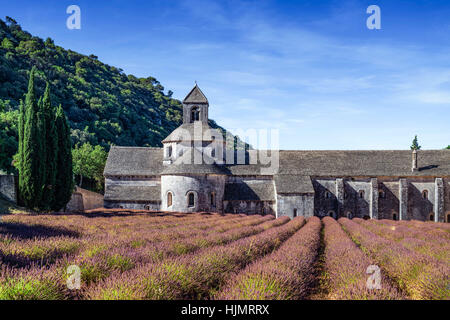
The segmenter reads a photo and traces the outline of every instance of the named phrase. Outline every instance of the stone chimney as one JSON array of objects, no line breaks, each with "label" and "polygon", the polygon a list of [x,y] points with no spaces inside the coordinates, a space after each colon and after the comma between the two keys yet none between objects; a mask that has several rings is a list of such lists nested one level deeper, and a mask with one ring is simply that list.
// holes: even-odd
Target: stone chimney
[{"label": "stone chimney", "polygon": [[418,162],[417,149],[413,149],[412,156],[412,172],[414,172],[418,171]]}]

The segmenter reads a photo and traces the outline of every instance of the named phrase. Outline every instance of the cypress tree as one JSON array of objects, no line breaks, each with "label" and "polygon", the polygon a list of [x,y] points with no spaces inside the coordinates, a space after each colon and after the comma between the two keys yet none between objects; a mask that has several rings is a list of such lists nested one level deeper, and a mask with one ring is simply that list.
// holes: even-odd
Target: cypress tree
[{"label": "cypress tree", "polygon": [[21,196],[21,191],[23,187],[23,167],[22,169],[23,163],[23,140],[24,130],[25,112],[25,108],[23,102],[23,100],[20,100],[19,115],[18,133],[19,137],[18,146],[18,152],[19,156],[18,161],[19,161],[18,165],[19,179],[19,185],[18,190],[19,188],[18,200],[19,204],[23,204],[23,202]]},{"label": "cypress tree", "polygon": [[46,167],[46,145],[45,147],[46,142],[45,119],[43,111],[43,100],[41,96],[38,101],[37,126],[38,135],[39,139],[37,140],[38,146],[40,150],[38,159],[38,163],[40,170],[40,174],[41,196],[38,208],[43,209],[42,205],[41,207],[43,193],[45,185]]},{"label": "cypress tree", "polygon": [[57,151],[58,145],[56,128],[55,126],[56,110],[51,103],[49,83],[47,81],[45,91],[42,102],[41,109],[43,124],[44,125],[42,138],[44,139],[43,150],[45,167],[44,186],[41,204],[42,209],[48,210],[54,206],[55,200],[55,182],[57,173],[56,165]]},{"label": "cypress tree", "polygon": [[71,198],[74,186],[73,180],[72,159],[71,147],[70,132],[66,117],[60,104],[56,112],[55,124],[57,136],[58,151],[56,159],[56,168],[57,174],[55,182],[55,201],[52,208],[54,210],[59,210],[65,207]]},{"label": "cypress tree", "polygon": [[415,137],[413,140],[412,144],[410,148],[412,149],[410,150],[420,150],[421,148],[421,147],[418,143],[418,139],[416,134]]},{"label": "cypress tree", "polygon": [[43,178],[42,169],[42,147],[41,134],[42,124],[39,119],[39,110],[35,95],[34,86],[34,81],[35,67],[33,67],[30,74],[28,89],[25,99],[25,116],[23,132],[22,157],[23,164],[21,164],[22,170],[20,191],[23,203],[30,208],[37,208],[40,202],[42,194],[42,182]]}]

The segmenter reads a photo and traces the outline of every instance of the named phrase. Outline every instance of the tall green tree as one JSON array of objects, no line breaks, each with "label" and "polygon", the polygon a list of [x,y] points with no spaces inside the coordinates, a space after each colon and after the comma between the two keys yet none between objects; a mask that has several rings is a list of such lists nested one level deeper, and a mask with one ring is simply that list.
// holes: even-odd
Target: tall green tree
[{"label": "tall green tree", "polygon": [[35,96],[34,83],[35,67],[33,67],[30,74],[28,89],[25,99],[25,116],[23,132],[22,154],[19,158],[22,160],[21,167],[21,176],[20,192],[22,201],[27,207],[32,208],[38,207],[42,196],[43,186],[43,176],[42,145],[41,134],[42,124],[40,120],[38,103]]},{"label": "tall green tree", "polygon": [[[24,104],[22,100],[20,100],[19,114],[18,135],[18,157],[14,160],[18,163],[16,163],[16,168],[18,169],[19,175],[19,191],[23,190],[23,146],[24,128],[25,116],[26,118]],[[18,201],[21,205],[23,203],[21,195],[21,192],[19,192],[18,197]]]},{"label": "tall green tree", "polygon": [[44,186],[42,199],[40,207],[43,209],[48,210],[54,206],[55,200],[55,185],[57,173],[56,162],[57,162],[58,138],[55,124],[56,114],[56,109],[52,105],[50,95],[50,87],[47,81],[46,87],[42,101],[41,112],[44,124],[43,133],[44,144],[43,146],[45,159],[45,167]]},{"label": "tall green tree", "polygon": [[66,117],[61,105],[58,106],[56,113],[55,123],[58,145],[58,152],[56,162],[56,168],[57,174],[55,182],[55,201],[51,209],[54,210],[59,210],[65,207],[71,197],[74,188],[73,177],[71,145],[70,132]]},{"label": "tall green tree", "polygon": [[420,144],[419,146],[417,135],[416,134],[414,140],[413,138],[412,144],[410,148],[412,149],[410,150],[420,150],[421,148]]},{"label": "tall green tree", "polygon": [[103,173],[107,157],[107,153],[102,147],[98,145],[94,147],[88,142],[80,146],[77,145],[72,151],[73,164],[73,168],[74,174],[80,177],[79,187],[82,187],[83,177],[89,178],[95,180],[97,185],[97,189],[101,189],[104,178]]}]

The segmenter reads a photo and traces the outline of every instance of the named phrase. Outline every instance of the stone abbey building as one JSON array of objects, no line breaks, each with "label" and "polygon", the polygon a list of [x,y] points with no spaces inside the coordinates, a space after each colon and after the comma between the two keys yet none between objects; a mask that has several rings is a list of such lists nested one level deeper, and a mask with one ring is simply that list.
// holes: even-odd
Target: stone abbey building
[{"label": "stone abbey building", "polygon": [[183,124],[162,141],[163,148],[129,147],[111,147],[104,172],[105,180],[104,206],[108,208],[127,208],[187,212],[204,211],[226,213],[270,214],[277,216],[312,216],[353,217],[402,220],[418,219],[442,222],[450,220],[450,150],[431,150],[341,151],[337,150],[329,151],[278,150],[278,166],[272,172],[258,157],[260,150],[250,150],[243,152],[244,156],[240,157],[239,152],[228,148],[221,133],[208,125],[208,100],[196,84],[183,101]]}]

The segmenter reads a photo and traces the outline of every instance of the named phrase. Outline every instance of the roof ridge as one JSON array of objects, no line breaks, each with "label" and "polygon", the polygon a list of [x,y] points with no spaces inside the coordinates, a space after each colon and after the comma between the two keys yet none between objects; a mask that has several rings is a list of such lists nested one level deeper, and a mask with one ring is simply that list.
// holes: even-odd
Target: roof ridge
[{"label": "roof ridge", "polygon": [[146,147],[130,146],[111,146],[111,148],[115,148],[130,149],[164,149],[161,147]]},{"label": "roof ridge", "polygon": [[[317,150],[311,149],[304,149],[294,150],[282,149],[277,151],[282,152],[398,152],[403,151],[401,152],[412,151],[408,149],[375,149],[377,150],[369,149],[321,149]],[[436,151],[447,151],[450,149],[427,149],[423,150],[418,150],[419,152]],[[278,150],[264,149],[254,149],[254,151],[276,151]]]}]

